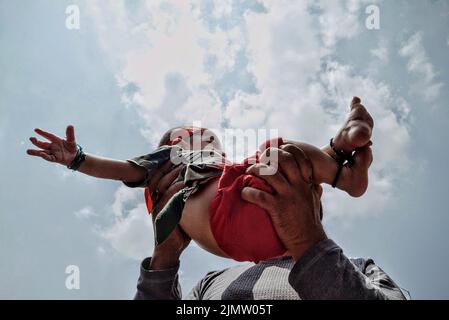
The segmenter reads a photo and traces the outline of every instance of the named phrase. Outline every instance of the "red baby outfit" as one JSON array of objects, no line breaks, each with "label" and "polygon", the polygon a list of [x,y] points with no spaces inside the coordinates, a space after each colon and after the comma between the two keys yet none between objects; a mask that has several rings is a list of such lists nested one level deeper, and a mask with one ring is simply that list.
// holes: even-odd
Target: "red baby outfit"
[{"label": "red baby outfit", "polygon": [[[262,179],[245,173],[246,169],[251,165],[247,159],[241,164],[226,165],[219,181],[218,191],[210,206],[209,211],[210,226],[213,234],[220,248],[231,257],[238,261],[250,261],[257,262],[283,255],[286,251],[279,238],[272,224],[271,219],[267,212],[259,206],[246,201],[241,198],[241,191],[246,187],[252,187],[266,192],[273,193],[273,188]],[[270,141],[266,141],[258,150],[263,151],[271,145]],[[279,147],[284,142],[280,138],[276,139]]]}]

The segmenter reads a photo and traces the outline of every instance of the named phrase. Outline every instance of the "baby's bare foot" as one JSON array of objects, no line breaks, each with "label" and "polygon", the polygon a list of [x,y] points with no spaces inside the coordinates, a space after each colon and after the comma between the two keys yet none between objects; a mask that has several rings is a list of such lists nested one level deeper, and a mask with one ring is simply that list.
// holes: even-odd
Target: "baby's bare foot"
[{"label": "baby's bare foot", "polygon": [[[354,197],[360,197],[366,192],[368,185],[368,170],[372,162],[371,141],[370,143],[374,123],[373,119],[362,104],[358,97],[354,97],[351,103],[351,109],[344,124],[333,139],[334,150],[342,151],[350,156],[355,151],[353,158],[353,164],[345,166],[342,171],[338,187]],[[342,160],[337,158],[339,156],[335,154],[336,160]]]},{"label": "baby's bare foot", "polygon": [[354,197],[359,197],[363,195],[366,191],[368,186],[368,170],[373,160],[372,153],[370,146],[366,146],[358,149],[354,154],[354,162],[351,167],[345,166],[342,171],[340,188],[345,191],[350,195]]},{"label": "baby's bare foot", "polygon": [[370,141],[374,124],[374,122],[372,118],[365,108],[361,103],[361,101],[358,97],[354,97],[351,103],[351,109],[344,124],[333,139],[334,148],[339,151],[343,151],[348,154],[350,154],[358,148],[368,145]]}]

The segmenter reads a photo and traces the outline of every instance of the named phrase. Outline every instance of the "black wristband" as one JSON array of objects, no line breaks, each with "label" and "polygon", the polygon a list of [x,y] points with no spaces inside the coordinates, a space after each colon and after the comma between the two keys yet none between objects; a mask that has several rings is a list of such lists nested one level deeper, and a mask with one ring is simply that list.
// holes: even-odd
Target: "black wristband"
[{"label": "black wristband", "polygon": [[342,165],[347,165],[350,167],[353,165],[354,161],[353,157],[353,153],[347,153],[342,150],[337,150],[333,142],[333,138],[331,138],[330,141],[330,146],[331,148],[338,158],[339,159],[336,159],[337,162]]},{"label": "black wristband", "polygon": [[334,179],[332,183],[332,187],[335,189],[341,174],[343,167],[346,166],[350,167],[354,164],[354,160],[352,152],[351,154],[346,153],[342,150],[337,150],[334,145],[333,141],[333,137],[331,140],[330,138],[330,146],[331,148],[338,158],[336,161],[338,163],[338,167],[337,172]]},{"label": "black wristband", "polygon": [[341,172],[344,166],[342,163],[338,163],[338,167],[337,172],[334,179],[332,183],[332,187],[335,188],[336,188],[337,184],[341,174]]},{"label": "black wristband", "polygon": [[77,145],[78,148],[77,153],[74,159],[71,163],[71,164],[66,167],[69,169],[73,169],[71,170],[77,171],[81,165],[85,160],[86,159],[86,155],[83,151],[82,147],[79,145]]}]

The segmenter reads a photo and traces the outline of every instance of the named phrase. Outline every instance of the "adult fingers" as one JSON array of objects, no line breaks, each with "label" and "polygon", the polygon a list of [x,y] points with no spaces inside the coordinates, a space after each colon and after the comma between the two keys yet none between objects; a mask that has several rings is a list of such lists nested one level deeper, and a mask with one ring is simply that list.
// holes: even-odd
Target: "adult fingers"
[{"label": "adult fingers", "polygon": [[278,170],[265,164],[258,163],[249,167],[245,172],[252,175],[257,176],[265,180],[277,193],[281,193],[290,187],[289,183],[279,170]]},{"label": "adult fingers", "polygon": [[49,142],[45,142],[37,139],[38,138],[32,137],[31,136],[30,140],[32,143],[34,145],[42,149],[47,150],[49,149],[51,144]]},{"label": "adult fingers", "polygon": [[244,187],[241,193],[241,195],[242,199],[251,203],[255,204],[269,212],[273,211],[275,207],[275,197],[272,195],[268,193],[261,190],[249,187]]},{"label": "adult fingers", "polygon": [[313,185],[314,191],[318,196],[320,198],[321,198],[323,193],[323,189],[321,185],[315,184],[317,185]]},{"label": "adult fingers", "polygon": [[[279,163],[280,168],[286,175],[290,183],[294,185],[300,184],[302,180],[306,180],[308,182],[311,177],[312,173],[304,171],[308,168],[301,168],[301,163],[300,159],[305,157],[304,151],[296,145],[290,144],[286,144],[281,146],[283,152],[281,160]],[[310,174],[310,177],[307,175]]]},{"label": "adult fingers", "polygon": [[45,131],[38,128],[37,129],[36,127],[35,132],[52,142],[57,142],[61,141],[61,138],[51,133]]},{"label": "adult fingers", "polygon": [[277,162],[277,155],[275,160],[274,153],[274,148],[270,148],[271,147],[264,149],[264,150],[260,155],[258,159],[258,162],[263,164],[270,165],[272,161],[276,160]]},{"label": "adult fingers", "polygon": [[162,177],[170,171],[172,167],[172,165],[171,161],[168,161],[162,165],[155,173],[151,178],[149,182],[148,187],[151,195],[157,188],[160,181]]},{"label": "adult fingers", "polygon": [[169,172],[164,175],[163,175],[158,184],[157,188],[159,193],[164,193],[170,186],[173,182],[178,176],[180,171],[182,170],[182,166],[178,166]]},{"label": "adult fingers", "polygon": [[299,182],[298,181],[300,178],[300,174],[297,163],[294,158],[294,155],[285,150],[284,150],[281,145],[281,149],[275,148],[268,148],[264,151],[260,157],[259,161],[270,166],[275,172],[280,169],[289,183]]},{"label": "adult fingers", "polygon": [[156,203],[153,209],[152,214],[153,221],[157,216],[161,209],[163,208],[173,195],[185,187],[183,183],[181,182],[177,182],[179,183],[176,183],[171,186],[167,190]]},{"label": "adult fingers", "polygon": [[[297,146],[292,144],[287,144],[280,147],[281,149],[273,149],[277,150],[277,160],[276,156],[272,156],[273,151],[270,152],[270,157],[265,156],[265,159],[270,159],[270,167],[277,162],[279,166],[289,182],[297,184],[303,180],[308,183],[312,183],[313,172],[313,168],[310,160],[304,152],[304,151]],[[270,148],[266,150],[272,149],[274,148]],[[265,162],[268,160],[264,160]]]},{"label": "adult fingers", "polygon": [[66,139],[68,143],[72,143],[74,144],[76,143],[75,139],[75,135],[74,128],[72,125],[68,125],[66,129]]},{"label": "adult fingers", "polygon": [[314,185],[312,188],[312,196],[313,206],[314,210],[313,210],[315,222],[319,224],[324,214],[322,206],[321,198],[323,191],[322,187],[319,185]]},{"label": "adult fingers", "polygon": [[295,180],[297,184],[302,182],[311,183],[312,183],[313,179],[313,168],[312,164],[310,160],[304,152],[303,150],[298,147],[294,145],[286,145],[284,149],[293,155],[298,167],[299,167],[299,171],[301,175],[301,179],[297,181],[297,177],[295,177]]}]

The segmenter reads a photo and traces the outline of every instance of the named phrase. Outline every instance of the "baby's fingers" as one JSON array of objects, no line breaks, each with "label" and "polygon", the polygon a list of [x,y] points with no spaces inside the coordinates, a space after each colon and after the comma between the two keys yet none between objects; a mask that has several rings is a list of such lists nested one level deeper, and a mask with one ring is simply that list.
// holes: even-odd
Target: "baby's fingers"
[{"label": "baby's fingers", "polygon": [[46,150],[42,150],[28,149],[27,152],[28,155],[40,157],[50,162],[54,162],[56,160],[54,155],[48,154]]},{"label": "baby's fingers", "polygon": [[50,143],[39,140],[37,138],[33,137],[31,137],[30,140],[33,144],[34,145],[42,149],[47,150],[49,149],[51,144]]},{"label": "baby's fingers", "polygon": [[58,142],[62,140],[61,138],[51,133],[50,133],[36,127],[35,132],[49,140],[49,141],[54,142]]},{"label": "baby's fingers", "polygon": [[66,129],[66,139],[68,143],[76,144],[75,137],[74,127],[72,125],[68,125]]}]

